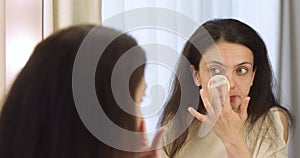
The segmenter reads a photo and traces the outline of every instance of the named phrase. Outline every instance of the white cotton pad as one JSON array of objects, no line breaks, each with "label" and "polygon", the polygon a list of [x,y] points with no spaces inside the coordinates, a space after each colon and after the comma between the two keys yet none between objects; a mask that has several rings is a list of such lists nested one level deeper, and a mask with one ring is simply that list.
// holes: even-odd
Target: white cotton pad
[{"label": "white cotton pad", "polygon": [[230,89],[230,84],[226,76],[222,75],[216,75],[212,77],[211,78],[208,82],[208,88],[211,94],[210,103],[211,104],[207,110],[206,117],[207,118],[206,122],[202,122],[200,127],[198,136],[201,137],[203,137],[207,135],[211,130],[214,125],[218,119],[225,103],[226,97],[225,97],[227,92],[228,93]]},{"label": "white cotton pad", "polygon": [[230,84],[226,76],[222,75],[216,75],[212,77],[211,77],[209,81],[208,82],[208,88],[210,91],[211,93],[211,90],[220,86],[227,84],[227,89],[229,92],[230,88]]}]

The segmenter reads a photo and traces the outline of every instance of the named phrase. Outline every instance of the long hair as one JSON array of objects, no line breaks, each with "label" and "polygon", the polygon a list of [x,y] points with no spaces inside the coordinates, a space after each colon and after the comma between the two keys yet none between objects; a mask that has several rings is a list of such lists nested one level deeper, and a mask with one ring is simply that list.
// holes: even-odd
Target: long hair
[{"label": "long hair", "polygon": [[[81,25],[67,28],[57,32],[45,39],[37,45],[27,63],[18,75],[9,92],[4,103],[0,119],[0,158],[85,158],[108,157],[132,157],[132,153],[115,149],[103,143],[91,134],[80,119],[76,110],[72,90],[72,72],[77,52],[82,42],[95,25]],[[100,88],[108,92],[111,87],[106,87],[100,86],[108,83],[107,78],[110,78],[111,72],[111,65],[108,63],[115,63],[122,54],[132,47],[138,46],[136,41],[127,35],[123,34],[117,38],[105,49],[104,54],[108,55],[100,59],[108,62],[100,64],[97,68],[95,76],[97,96],[105,112],[118,126],[133,131],[137,131],[137,118],[122,111],[117,105],[113,100],[113,95],[110,93],[100,93]],[[138,71],[134,72],[132,78],[139,82],[144,72],[144,68],[142,65]],[[115,30],[107,28],[101,26],[97,28],[107,32],[107,36],[111,32],[116,32]],[[135,91],[138,83],[130,81],[131,91]],[[142,51],[139,60],[145,60],[144,52]],[[107,66],[107,71],[99,67]],[[138,59],[132,59],[133,62]],[[106,37],[101,37],[105,40]],[[110,57],[115,56],[116,58]]]},{"label": "long hair", "polygon": [[[203,55],[208,48],[219,41],[222,41],[244,45],[253,52],[254,60],[254,67],[256,71],[255,77],[251,88],[249,94],[248,94],[251,98],[247,111],[248,113],[248,121],[251,130],[259,118],[265,117],[270,108],[274,106],[280,107],[287,115],[291,120],[291,116],[288,110],[281,106],[274,94],[273,87],[275,86],[273,82],[274,80],[273,74],[270,62],[268,58],[267,51],[265,44],[256,31],[246,24],[234,19],[217,19],[208,21],[198,28],[184,46],[182,54],[190,62],[189,64],[194,66],[195,69],[198,70],[200,61]],[[179,105],[181,94],[180,87],[178,79],[174,78],[172,91],[161,118],[160,124],[163,125],[167,124],[177,112],[182,113],[184,112],[177,111]],[[176,139],[173,143],[165,147],[165,151],[169,157],[173,157],[176,155],[186,142],[189,132],[193,129],[194,121],[181,136]],[[180,67],[186,67],[180,59],[177,66],[179,71],[188,71],[190,76],[181,82],[193,82],[192,75],[189,69],[180,69]],[[202,113],[206,113],[202,100],[199,95],[199,102],[198,111]],[[182,127],[182,122],[180,122],[180,123]]]}]

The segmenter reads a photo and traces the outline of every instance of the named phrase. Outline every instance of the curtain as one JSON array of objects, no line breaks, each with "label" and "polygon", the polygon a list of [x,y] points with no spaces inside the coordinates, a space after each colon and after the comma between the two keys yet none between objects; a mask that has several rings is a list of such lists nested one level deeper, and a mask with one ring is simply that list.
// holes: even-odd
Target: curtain
[{"label": "curtain", "polygon": [[300,45],[299,47],[300,39],[300,17],[296,18],[300,13],[300,2],[297,0],[291,0],[287,1],[285,0],[281,0],[280,30],[279,39],[280,39],[278,56],[279,56],[278,72],[279,84],[282,93],[281,97],[285,104],[288,105],[294,116],[296,122],[294,131],[291,133],[290,140],[290,157],[294,158],[299,157],[300,153],[299,149],[300,143],[300,125],[299,121],[300,117],[300,107],[299,109],[300,101],[300,80]]},{"label": "curtain", "polygon": [[44,0],[44,33],[44,37],[48,36],[49,35],[54,31],[73,25],[82,24],[99,24],[101,20],[101,0]]}]

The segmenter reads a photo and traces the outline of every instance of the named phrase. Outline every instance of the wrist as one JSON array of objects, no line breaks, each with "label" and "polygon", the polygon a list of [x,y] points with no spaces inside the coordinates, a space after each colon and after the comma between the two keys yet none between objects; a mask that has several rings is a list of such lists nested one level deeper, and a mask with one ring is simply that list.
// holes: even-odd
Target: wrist
[{"label": "wrist", "polygon": [[244,138],[243,136],[240,136],[236,137],[230,141],[226,142],[224,142],[224,145],[226,149],[228,156],[228,158],[251,158],[251,154],[248,148]]}]

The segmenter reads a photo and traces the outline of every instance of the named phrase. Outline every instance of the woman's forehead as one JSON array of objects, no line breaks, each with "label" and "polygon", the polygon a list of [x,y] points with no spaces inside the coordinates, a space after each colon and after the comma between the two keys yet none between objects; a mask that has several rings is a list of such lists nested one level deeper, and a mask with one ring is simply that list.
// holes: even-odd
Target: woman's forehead
[{"label": "woman's forehead", "polygon": [[204,54],[202,59],[201,60],[207,64],[211,63],[227,65],[234,65],[242,63],[253,63],[253,54],[251,50],[245,46],[240,44],[231,43],[225,42],[220,42],[207,49],[207,50]]}]

